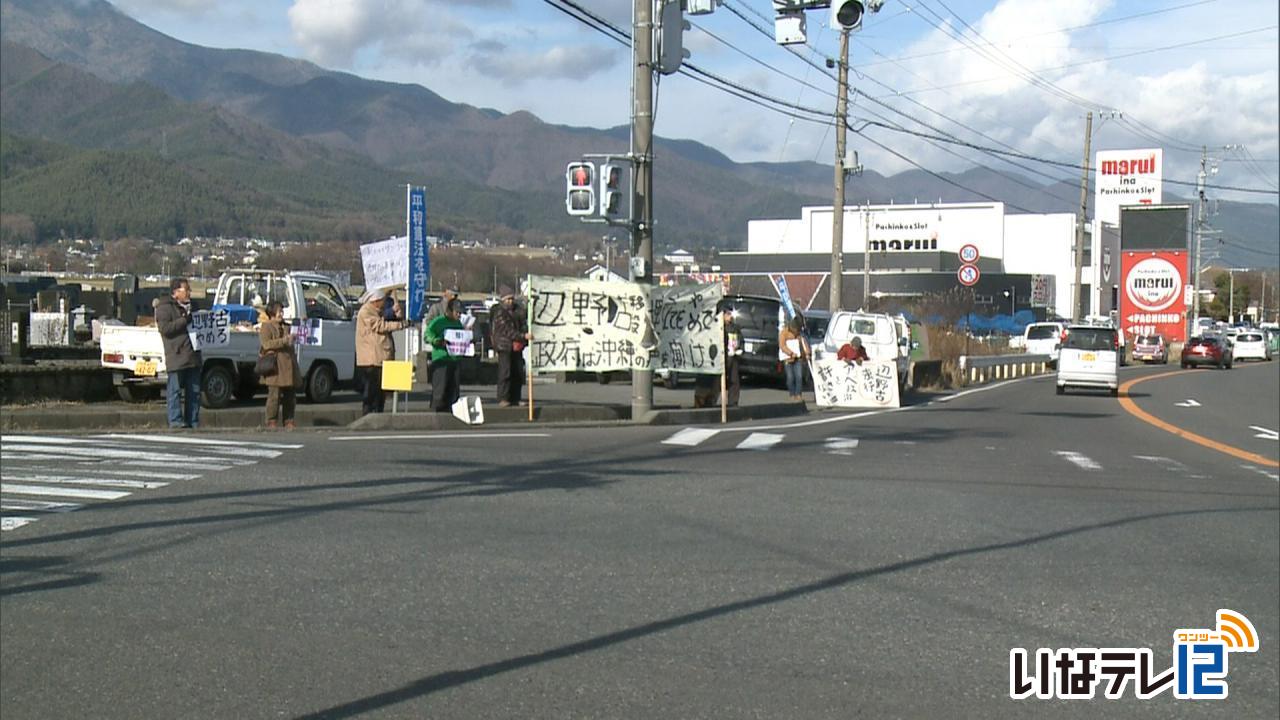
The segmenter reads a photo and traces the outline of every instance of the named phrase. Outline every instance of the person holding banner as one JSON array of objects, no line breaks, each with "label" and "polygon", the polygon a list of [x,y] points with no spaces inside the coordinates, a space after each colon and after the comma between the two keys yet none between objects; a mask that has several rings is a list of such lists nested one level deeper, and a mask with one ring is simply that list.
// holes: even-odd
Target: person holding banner
[{"label": "person holding banner", "polygon": [[296,385],[300,379],[294,345],[294,339],[283,318],[283,304],[278,301],[270,301],[264,309],[268,319],[259,325],[260,355],[275,355],[276,373],[259,379],[260,383],[268,387],[268,395],[266,403],[266,428],[276,429],[280,420],[288,431],[295,429]]},{"label": "person holding banner", "polygon": [[443,316],[435,318],[424,330],[424,342],[433,348],[431,357],[430,376],[432,391],[432,409],[437,412],[450,412],[453,405],[460,397],[459,369],[457,357],[461,352],[452,352],[446,336],[449,330],[462,331],[464,327],[460,320],[462,312],[462,302],[455,297],[446,304]]},{"label": "person holding banner", "polygon": [[741,387],[739,361],[744,352],[744,341],[741,330],[734,320],[734,313],[726,304],[722,309],[724,340],[724,353],[726,385],[726,404],[731,407],[735,407],[739,404]]},{"label": "person holding banner", "polygon": [[[409,322],[402,319],[387,320],[382,317],[387,296],[380,290],[374,288],[363,295],[364,303],[356,316],[356,366],[362,373],[364,380],[364,393],[362,408],[364,414],[384,412],[387,393],[382,390],[382,362],[395,358],[395,346],[392,333],[409,326]],[[393,302],[399,318],[399,302]]]},{"label": "person holding banner", "polygon": [[523,349],[531,337],[527,330],[527,317],[516,304],[514,291],[503,286],[500,305],[494,309],[491,324],[491,339],[498,358],[497,397],[500,407],[508,407],[520,404],[524,376]]},{"label": "person holding banner", "polygon": [[162,337],[167,377],[167,410],[169,427],[194,429],[198,426],[200,403],[202,360],[201,352],[195,348],[189,329],[192,313],[190,282],[185,278],[174,278],[170,283],[171,297],[157,299],[154,307],[156,324]]},{"label": "person holding banner", "polygon": [[779,353],[784,365],[786,384],[791,402],[803,402],[804,374],[805,361],[811,356],[810,348],[803,331],[804,327],[802,319],[797,315],[789,320],[779,335]]}]

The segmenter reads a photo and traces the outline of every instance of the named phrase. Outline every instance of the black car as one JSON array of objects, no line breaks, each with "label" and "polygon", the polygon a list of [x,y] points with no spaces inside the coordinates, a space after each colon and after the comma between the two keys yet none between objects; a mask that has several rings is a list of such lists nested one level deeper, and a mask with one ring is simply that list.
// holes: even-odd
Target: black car
[{"label": "black car", "polygon": [[779,313],[781,306],[780,300],[763,296],[729,295],[724,298],[724,304],[733,313],[734,321],[742,332],[744,347],[739,362],[740,372],[744,375],[780,382],[783,377],[782,367],[778,359]]}]

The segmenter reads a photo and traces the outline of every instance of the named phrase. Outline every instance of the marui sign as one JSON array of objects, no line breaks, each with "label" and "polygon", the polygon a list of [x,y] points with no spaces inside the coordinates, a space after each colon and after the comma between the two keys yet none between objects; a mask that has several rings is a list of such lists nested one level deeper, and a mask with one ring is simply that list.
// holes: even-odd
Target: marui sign
[{"label": "marui sign", "polygon": [[1162,200],[1162,176],[1163,154],[1162,148],[1148,149],[1100,151],[1095,154],[1095,218],[1117,226],[1120,221],[1120,205],[1159,204]]},{"label": "marui sign", "polygon": [[1187,255],[1185,251],[1162,250],[1158,251],[1131,251],[1122,253],[1121,267],[1120,319],[1122,329],[1128,339],[1140,335],[1161,334],[1167,342],[1185,341],[1185,287],[1187,276]]}]

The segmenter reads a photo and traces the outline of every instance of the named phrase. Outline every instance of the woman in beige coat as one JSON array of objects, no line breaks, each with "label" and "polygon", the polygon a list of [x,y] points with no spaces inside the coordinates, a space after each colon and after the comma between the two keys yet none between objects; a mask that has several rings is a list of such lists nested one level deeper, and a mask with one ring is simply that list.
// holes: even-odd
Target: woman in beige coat
[{"label": "woman in beige coat", "polygon": [[[402,319],[387,320],[382,316],[387,296],[380,292],[366,292],[365,300],[356,317],[356,367],[363,374],[364,392],[362,410],[364,414],[384,412],[386,394],[382,389],[382,366],[384,361],[395,358],[395,346],[392,333],[411,325]],[[393,299],[395,314],[398,318],[402,318],[401,307],[398,301]]]},{"label": "woman in beige coat", "polygon": [[266,428],[278,428],[278,414],[282,414],[283,427],[291,430],[295,427],[294,414],[296,403],[296,386],[300,376],[292,336],[282,317],[282,304],[276,300],[267,305],[266,312],[268,319],[260,324],[260,356],[273,354],[276,358],[277,372],[273,375],[258,380],[269,388],[266,406]]}]

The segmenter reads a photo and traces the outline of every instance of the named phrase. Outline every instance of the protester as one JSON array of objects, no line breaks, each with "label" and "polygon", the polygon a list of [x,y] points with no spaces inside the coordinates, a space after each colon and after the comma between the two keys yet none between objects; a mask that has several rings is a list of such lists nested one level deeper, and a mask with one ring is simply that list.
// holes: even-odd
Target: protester
[{"label": "protester", "polygon": [[728,406],[738,406],[740,397],[741,385],[739,361],[744,352],[744,340],[740,329],[735,322],[732,310],[725,306],[722,311],[724,335],[726,390],[726,402]]},{"label": "protester", "polygon": [[186,278],[175,278],[170,283],[171,295],[157,300],[155,306],[155,320],[162,337],[166,369],[168,377],[167,392],[167,410],[169,428],[198,428],[200,404],[202,362],[201,352],[195,349],[192,339],[188,332],[192,311],[190,283]]},{"label": "protester", "polygon": [[284,428],[291,430],[295,428],[294,414],[296,405],[296,385],[300,379],[292,334],[283,319],[283,305],[277,300],[267,304],[265,311],[268,319],[259,325],[260,356],[274,355],[276,367],[275,374],[259,378],[260,383],[268,387],[268,395],[266,403],[266,427],[274,430],[282,420]]},{"label": "protester", "polygon": [[363,374],[364,390],[362,409],[364,414],[384,412],[387,393],[382,390],[382,366],[384,361],[395,358],[395,346],[392,333],[411,325],[402,319],[399,303],[393,299],[396,320],[385,320],[383,314],[387,297],[380,290],[365,293],[364,302],[356,317],[356,366]]},{"label": "protester", "polygon": [[462,313],[462,302],[455,298],[446,306],[444,315],[433,320],[424,330],[424,343],[432,346],[430,373],[432,390],[432,408],[437,412],[449,412],[460,396],[459,371],[457,356],[451,354],[445,338],[446,330],[462,330],[463,326],[459,319]]},{"label": "protester", "polygon": [[870,360],[869,355],[863,345],[860,337],[854,335],[849,342],[845,344],[838,350],[837,359],[849,363],[855,363],[860,366],[863,361]]},{"label": "protester", "polygon": [[804,327],[799,317],[793,317],[779,334],[779,351],[783,358],[786,382],[790,399],[794,402],[803,402],[804,374],[805,361],[810,357],[810,349],[803,331]]},{"label": "protester", "polygon": [[429,326],[431,322],[437,318],[445,315],[445,311],[449,303],[459,297],[459,292],[457,288],[449,288],[443,291],[443,295],[441,300],[431,306],[423,320],[423,328]]},{"label": "protester", "polygon": [[491,318],[491,341],[498,358],[497,387],[497,399],[500,407],[508,407],[520,404],[524,373],[523,349],[531,337],[527,329],[527,319],[515,301],[514,291],[504,286],[500,291],[501,302],[494,308]]}]

